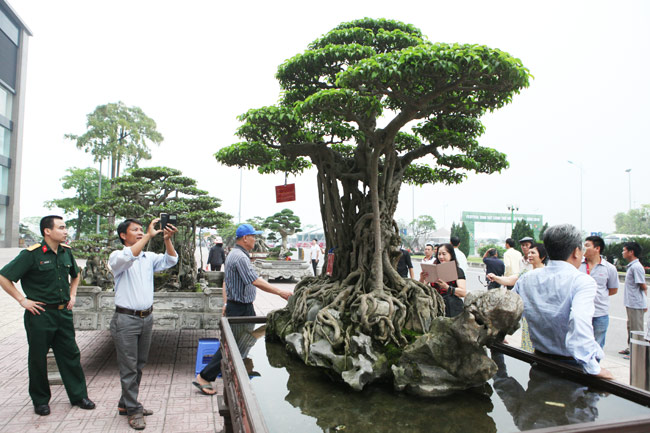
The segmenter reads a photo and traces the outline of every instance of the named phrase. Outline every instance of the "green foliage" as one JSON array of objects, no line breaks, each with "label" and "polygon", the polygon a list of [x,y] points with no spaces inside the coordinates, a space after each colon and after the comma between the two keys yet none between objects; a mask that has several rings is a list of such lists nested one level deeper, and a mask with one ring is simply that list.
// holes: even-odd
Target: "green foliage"
[{"label": "green foliage", "polygon": [[291,209],[283,209],[283,210],[265,219],[261,227],[271,231],[271,233],[268,238],[270,240],[276,238],[275,232],[279,234],[282,241],[282,245],[278,252],[280,256],[285,257],[290,254],[288,247],[288,237],[293,235],[298,232],[302,231],[300,219]]},{"label": "green foliage", "polygon": [[24,217],[19,223],[19,234],[21,238],[25,240],[26,245],[30,245],[35,242],[42,237],[40,233],[40,221],[41,217]]},{"label": "green foliage", "polygon": [[148,143],[160,144],[163,140],[163,136],[156,130],[156,124],[154,120],[145,115],[139,107],[128,107],[122,102],[99,105],[92,113],[87,115],[87,130],[83,135],[66,134],[65,138],[76,141],[77,147],[93,155],[95,162],[107,160],[111,165],[111,179],[120,175],[120,166],[123,162],[126,167],[137,167],[138,162],[143,159],[151,159]]},{"label": "green foliage", "polygon": [[478,253],[479,257],[483,257],[485,253],[488,249],[496,249],[499,258],[503,258],[503,256],[505,252],[506,251],[504,247],[499,245],[493,244],[486,244],[488,245],[481,246],[478,251]]},{"label": "green foliage", "polygon": [[[530,74],[519,60],[502,51],[479,45],[431,43],[414,26],[393,20],[365,18],[341,24],[309,45],[308,49],[280,64],[276,76],[282,89],[278,105],[251,109],[238,118],[242,123],[236,134],[242,141],[215,152],[216,160],[228,166],[257,167],[260,173],[283,172],[300,173],[313,164],[318,170],[319,200],[327,244],[337,247],[332,279],[341,280],[355,269],[380,271],[386,261],[366,251],[381,251],[383,256],[395,254],[399,240],[393,218],[401,184],[460,183],[471,172],[491,174],[508,167],[505,155],[477,142],[484,130],[480,117],[504,105],[529,84]],[[379,288],[384,280],[380,277],[366,280]],[[361,242],[382,243],[366,248],[355,248]],[[461,249],[469,251],[468,236]],[[415,162],[425,157],[427,162]],[[364,256],[350,259],[355,254]]]},{"label": "green foliage", "polygon": [[545,223],[542,227],[539,233],[539,242],[542,243],[543,243],[543,237],[545,232],[548,228],[549,227],[548,223]]},{"label": "green foliage", "polygon": [[469,255],[469,248],[470,236],[469,231],[466,226],[464,222],[457,225],[453,222],[452,224],[450,236],[455,236],[459,237],[460,243],[458,247],[466,256]]},{"label": "green foliage", "polygon": [[74,239],[77,240],[96,231],[96,214],[92,213],[92,208],[96,202],[99,194],[99,171],[94,168],[86,168],[82,169],[74,167],[66,170],[68,174],[61,178],[63,190],[73,190],[75,195],[71,197],[49,200],[44,205],[50,209],[56,207],[61,209],[67,214],[73,214],[75,217],[67,219],[67,225],[74,227]]},{"label": "green foliage", "polygon": [[[605,247],[602,255],[606,257],[611,263],[615,263],[618,270],[621,271],[625,271],[625,266],[629,263],[622,257],[623,243],[620,243],[613,243]],[[639,260],[646,270],[646,273],[650,273],[650,247],[650,238],[640,237],[634,237],[629,240],[639,243],[642,251]]]},{"label": "green foliage", "polygon": [[[480,146],[475,139],[485,131],[478,118],[486,112],[502,107],[529,82],[530,74],[519,60],[499,50],[477,45],[430,43],[414,26],[391,20],[365,18],[342,24],[310,44],[306,51],[287,60],[279,68],[276,76],[283,91],[279,105],[250,110],[239,117],[243,123],[237,133],[244,141],[219,150],[215,155],[222,164],[257,168],[262,173],[281,171],[298,173],[310,166],[309,160],[318,165],[324,158],[334,163],[341,175],[356,173],[365,176],[357,163],[376,133],[382,131],[386,155],[399,155],[399,177],[407,182],[418,184],[441,182],[457,183],[465,179],[467,170],[483,173],[497,172],[508,166],[504,155],[492,149]],[[436,164],[412,165],[413,160],[432,154]],[[394,114],[384,129],[377,128],[376,119]],[[413,121],[419,121],[409,135],[399,131]]]},{"label": "green foliage", "polygon": [[[181,287],[191,289],[195,283],[196,273],[196,265],[194,256],[197,228],[215,228],[219,230],[228,224],[232,216],[216,210],[220,207],[221,201],[217,198],[208,196],[207,192],[196,188],[196,180],[183,176],[181,170],[165,167],[132,168],[124,175],[112,180],[112,188],[93,206],[93,211],[102,215],[113,215],[118,219],[137,218],[142,222],[144,231],[152,219],[156,218],[161,212],[177,214],[179,232],[174,238],[174,244],[179,256],[179,264],[174,274],[179,280]],[[149,249],[155,251],[164,250],[162,236],[157,236],[150,242]]]},{"label": "green foliage", "polygon": [[650,204],[645,204],[637,209],[632,209],[627,212],[621,212],[616,214],[614,218],[617,233],[630,234],[636,235],[645,234],[650,235]]},{"label": "green foliage", "polygon": [[290,209],[283,209],[283,210],[273,215],[266,218],[262,227],[273,232],[279,232],[281,236],[290,236],[301,231],[301,225],[300,218]]},{"label": "green foliage", "polygon": [[530,237],[534,239],[535,238],[533,229],[525,220],[521,219],[522,220],[517,220],[513,229],[511,236],[514,240],[516,245],[515,248],[521,253],[521,248],[519,242],[519,240],[525,237]]},{"label": "green foliage", "polygon": [[400,233],[402,244],[411,249],[419,251],[423,249],[425,244],[432,232],[436,230],[436,223],[432,216],[422,214],[408,224],[400,220],[398,223],[400,230],[406,229],[408,234],[406,235]]},{"label": "green foliage", "polygon": [[181,170],[165,167],[133,168],[124,175],[112,180],[112,188],[97,203],[93,208],[94,211],[103,215],[113,214],[118,218],[138,218],[145,222],[157,217],[161,212],[174,213],[179,216],[178,226],[190,228],[202,227],[207,228],[221,228],[232,216],[215,210],[222,204],[220,199],[208,196],[206,191],[197,188],[195,180],[182,176]]}]

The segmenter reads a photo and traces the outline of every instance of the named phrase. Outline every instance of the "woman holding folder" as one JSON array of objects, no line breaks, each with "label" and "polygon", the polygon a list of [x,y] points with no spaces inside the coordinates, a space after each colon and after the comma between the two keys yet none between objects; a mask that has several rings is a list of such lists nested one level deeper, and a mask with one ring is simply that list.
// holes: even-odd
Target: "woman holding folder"
[{"label": "woman holding folder", "polygon": [[[454,317],[463,312],[463,299],[467,293],[466,286],[466,278],[462,269],[458,267],[454,249],[451,244],[447,243],[439,246],[437,254],[436,264],[454,263],[456,272],[451,274],[455,275],[455,279],[449,280],[454,277],[439,278],[433,281],[429,276],[429,272],[423,271],[420,276],[420,282],[430,282],[432,286],[442,296],[445,303],[445,315],[448,317]],[[438,274],[449,274],[446,272],[441,272]]]}]

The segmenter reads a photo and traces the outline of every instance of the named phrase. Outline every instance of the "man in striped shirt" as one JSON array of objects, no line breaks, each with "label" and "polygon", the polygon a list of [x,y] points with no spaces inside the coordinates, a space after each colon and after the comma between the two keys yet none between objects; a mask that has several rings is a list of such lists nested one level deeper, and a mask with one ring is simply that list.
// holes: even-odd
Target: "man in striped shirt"
[{"label": "man in striped shirt", "polygon": [[[263,231],[257,231],[249,224],[243,224],[236,229],[236,245],[227,256],[225,264],[224,291],[224,301],[225,313],[226,317],[241,316],[256,316],[253,304],[258,289],[280,296],[284,299],[288,299],[292,292],[275,287],[257,275],[251,263],[249,253],[255,245],[255,236]],[[211,385],[221,370],[221,353],[219,349],[209,363],[197,376],[193,384],[208,396],[217,393]]]}]

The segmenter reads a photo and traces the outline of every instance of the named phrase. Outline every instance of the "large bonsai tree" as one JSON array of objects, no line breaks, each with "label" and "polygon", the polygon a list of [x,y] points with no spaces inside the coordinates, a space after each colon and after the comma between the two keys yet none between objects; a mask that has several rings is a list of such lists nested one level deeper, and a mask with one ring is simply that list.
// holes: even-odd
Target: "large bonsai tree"
[{"label": "large bonsai tree", "polygon": [[408,343],[402,330],[427,331],[431,322],[444,308],[438,295],[416,281],[402,279],[395,270],[400,242],[397,226],[393,218],[402,184],[457,183],[465,179],[467,172],[494,173],[508,166],[505,155],[491,148],[480,146],[477,139],[485,130],[479,118],[487,112],[504,106],[529,82],[530,73],[519,60],[502,51],[484,46],[437,43],[430,42],[414,26],[390,20],[368,18],[342,24],[310,44],[307,50],[281,64],[276,75],[283,91],[278,105],[252,109],[239,117],[243,124],[237,132],[243,141],[216,152],[216,159],[225,165],[255,167],[262,173],[283,172],[298,173],[312,165],[317,168],[318,197],[327,247],[334,248],[335,257],[332,276],[302,280],[288,306],[289,316],[279,331],[282,338],[292,332],[303,332],[305,353],[313,342],[322,339],[329,341],[334,352],[349,352],[351,335],[370,335],[375,344],[384,345],[390,342],[402,347]]}]

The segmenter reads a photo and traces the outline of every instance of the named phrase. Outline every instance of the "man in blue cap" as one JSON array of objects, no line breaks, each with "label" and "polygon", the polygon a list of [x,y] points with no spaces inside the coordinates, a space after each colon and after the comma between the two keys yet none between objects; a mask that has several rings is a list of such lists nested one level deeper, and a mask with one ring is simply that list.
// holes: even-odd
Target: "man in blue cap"
[{"label": "man in blue cap", "polygon": [[[256,231],[251,224],[241,224],[236,231],[236,244],[226,258],[225,265],[224,288],[224,296],[226,296],[225,313],[227,317],[240,316],[255,316],[255,311],[253,305],[256,295],[257,288],[282,297],[287,300],[293,292],[275,287],[257,275],[251,262],[249,253],[255,245],[255,235],[261,234],[263,231]],[[218,350],[204,369],[197,375],[196,380],[192,383],[206,395],[212,395],[216,393],[211,384],[220,372],[221,356],[222,351]]]}]

